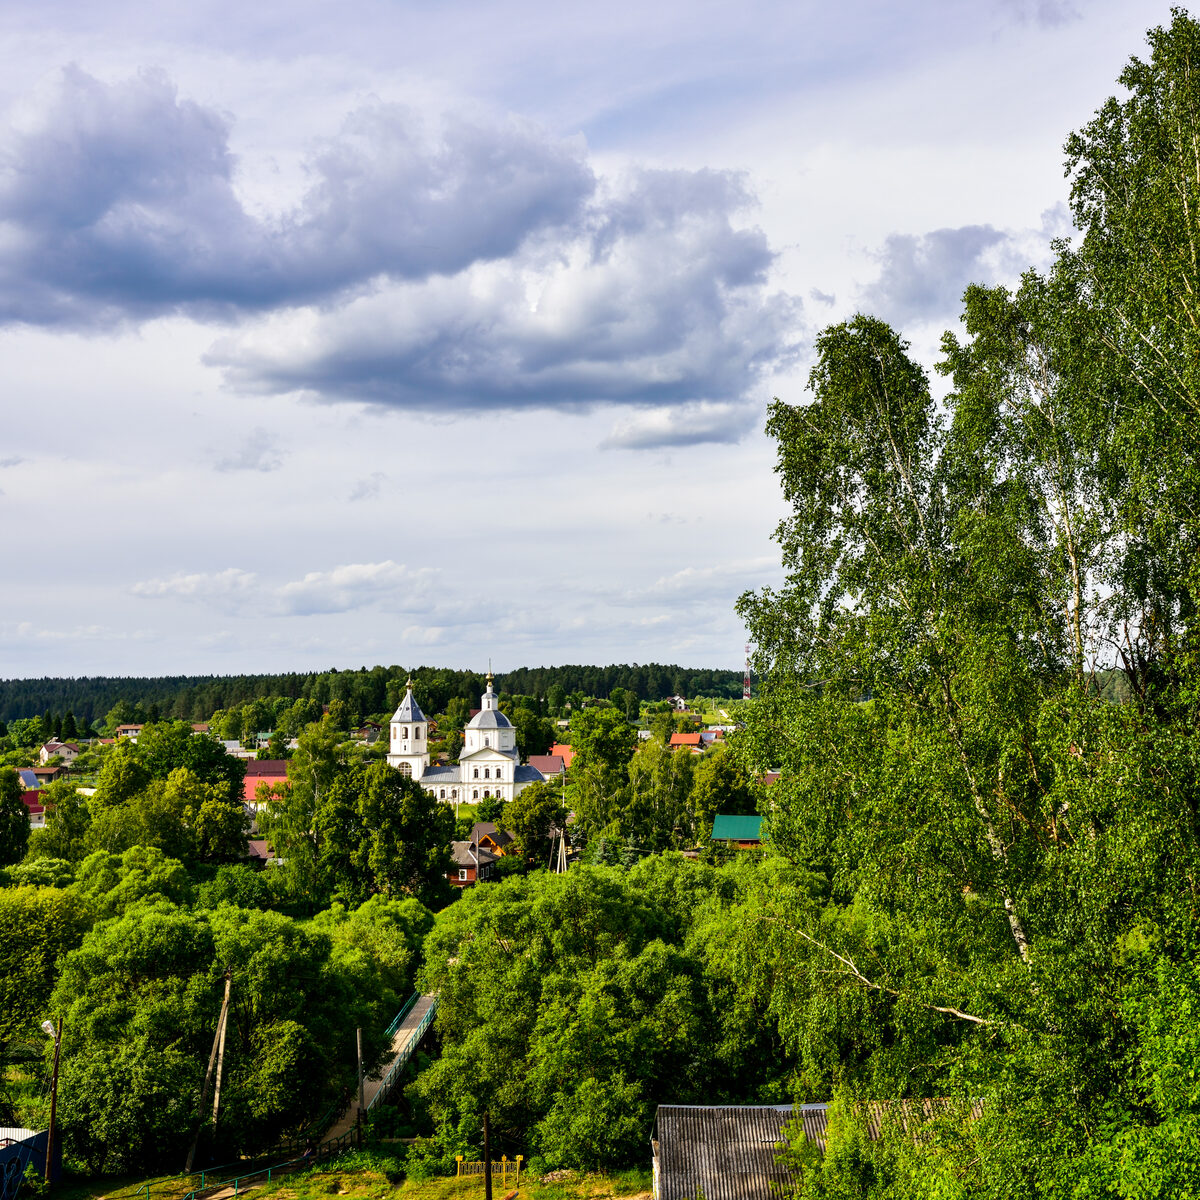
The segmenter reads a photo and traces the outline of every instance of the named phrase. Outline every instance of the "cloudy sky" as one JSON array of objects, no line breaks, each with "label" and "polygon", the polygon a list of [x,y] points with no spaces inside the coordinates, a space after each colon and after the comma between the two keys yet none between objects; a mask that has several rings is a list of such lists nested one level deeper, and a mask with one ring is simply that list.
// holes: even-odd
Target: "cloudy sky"
[{"label": "cloudy sky", "polygon": [[1169,5],[1131,0],[738,0],[578,3],[573,0],[198,0],[183,6],[128,0],[6,0],[0,20],[0,538],[7,572],[0,598],[0,676],[230,672],[420,663],[477,667],[633,660],[736,667],[745,635],[732,609],[738,593],[780,577],[771,533],[782,512],[762,422],[770,396],[801,402],[814,333],[860,309],[897,323],[929,366],[967,282],[1009,280],[1046,257],[1049,238],[1069,233],[1061,144],[1115,88],[1116,75]]}]

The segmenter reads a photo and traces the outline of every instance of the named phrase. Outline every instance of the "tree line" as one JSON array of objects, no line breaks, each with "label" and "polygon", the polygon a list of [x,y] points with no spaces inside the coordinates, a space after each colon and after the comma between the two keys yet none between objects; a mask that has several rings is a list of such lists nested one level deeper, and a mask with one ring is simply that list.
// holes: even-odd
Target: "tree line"
[{"label": "tree line", "polygon": [[[175,719],[202,721],[218,710],[227,710],[254,701],[303,700],[326,704],[339,700],[361,716],[395,710],[410,674],[431,711],[443,711],[454,697],[477,704],[486,683],[481,673],[423,666],[411,668],[377,665],[371,668],[305,673],[209,676],[39,678],[0,680],[0,722],[44,716],[52,721],[70,712],[74,724],[99,724],[118,703],[126,706],[131,723]],[[498,691],[539,696],[561,695],[557,708],[573,693],[583,697],[608,697],[617,686],[633,693],[641,700],[659,701],[673,694],[735,697],[741,694],[742,674],[736,671],[686,668],[673,665],[633,664],[604,666],[576,665],[533,668],[497,673],[495,680]]]}]

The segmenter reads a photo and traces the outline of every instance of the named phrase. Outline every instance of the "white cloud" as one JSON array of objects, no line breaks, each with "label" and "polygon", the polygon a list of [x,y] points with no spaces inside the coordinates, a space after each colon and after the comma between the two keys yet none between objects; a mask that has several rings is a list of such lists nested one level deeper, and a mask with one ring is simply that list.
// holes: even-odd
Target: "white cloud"
[{"label": "white cloud", "polygon": [[178,599],[201,602],[216,601],[240,601],[255,595],[258,589],[258,576],[254,573],[230,567],[218,572],[178,573],[167,577],[136,582],[130,589],[134,595],[149,599]]},{"label": "white cloud", "polygon": [[356,502],[378,498],[387,476],[382,472],[376,471],[354,483],[347,498],[351,502]]},{"label": "white cloud", "polygon": [[282,465],[283,459],[277,438],[262,427],[256,427],[234,452],[218,459],[215,464],[217,470],[222,472],[249,471],[268,473],[279,469]]},{"label": "white cloud", "polygon": [[345,612],[390,601],[394,611],[412,611],[414,598],[426,595],[436,573],[432,568],[411,569],[388,559],[377,563],[346,564],[327,571],[309,572],[301,579],[290,582],[274,590],[273,595],[284,612],[296,615]]},{"label": "white cloud", "polygon": [[602,448],[653,450],[709,443],[730,443],[738,441],[756,424],[760,422],[762,415],[757,405],[700,402],[681,405],[673,408],[661,407],[638,413],[615,426],[610,434],[601,443]]}]

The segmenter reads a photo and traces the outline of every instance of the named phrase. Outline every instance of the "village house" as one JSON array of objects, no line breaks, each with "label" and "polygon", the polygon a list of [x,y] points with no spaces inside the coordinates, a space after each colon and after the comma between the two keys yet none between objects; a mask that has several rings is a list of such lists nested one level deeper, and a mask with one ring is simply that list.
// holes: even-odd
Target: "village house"
[{"label": "village house", "polygon": [[452,886],[464,888],[493,878],[494,866],[498,856],[487,849],[476,846],[472,841],[452,841],[451,846],[452,867],[446,876]]},{"label": "village house", "polygon": [[279,759],[252,759],[246,761],[246,771],[243,784],[243,802],[248,812],[255,813],[262,807],[256,796],[261,785],[271,788],[278,784],[287,783],[287,760]]},{"label": "village house", "polygon": [[65,765],[70,765],[81,753],[81,747],[76,742],[66,742],[51,740],[42,745],[39,751],[39,762],[44,765],[53,757],[57,757]]}]

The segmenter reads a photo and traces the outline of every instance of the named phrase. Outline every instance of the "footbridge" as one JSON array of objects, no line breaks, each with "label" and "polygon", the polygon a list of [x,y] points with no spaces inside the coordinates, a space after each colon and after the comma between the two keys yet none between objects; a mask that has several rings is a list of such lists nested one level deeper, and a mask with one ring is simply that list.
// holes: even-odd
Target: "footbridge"
[{"label": "footbridge", "polygon": [[[365,1079],[363,1085],[362,1107],[365,1112],[384,1102],[404,1068],[408,1063],[435,1016],[438,1002],[436,993],[423,995],[414,993],[385,1032],[391,1043],[388,1057],[378,1078]],[[335,1140],[350,1131],[358,1121],[359,1102],[357,1096],[325,1135],[325,1140]]]}]

